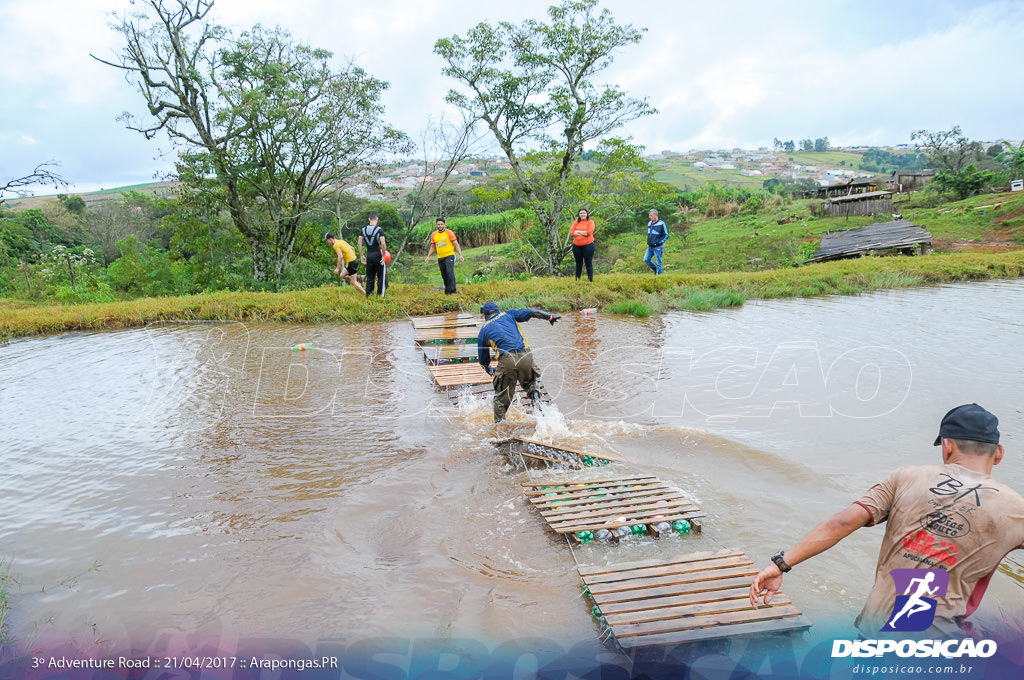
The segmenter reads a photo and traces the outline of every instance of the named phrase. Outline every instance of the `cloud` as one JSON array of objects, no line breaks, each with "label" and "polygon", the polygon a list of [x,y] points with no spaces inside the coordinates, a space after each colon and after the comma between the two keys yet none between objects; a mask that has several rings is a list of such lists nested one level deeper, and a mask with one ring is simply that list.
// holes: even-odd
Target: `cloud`
[{"label": "cloud", "polygon": [[[1019,136],[1024,97],[1017,72],[1024,63],[1024,3],[1009,1],[962,3],[951,0],[888,2],[869,0],[810,4],[793,0],[681,3],[674,0],[605,0],[619,22],[649,28],[641,44],[620,51],[602,79],[654,104],[660,114],[633,122],[622,131],[650,150],[769,146],[775,137],[795,140],[828,136],[833,143],[882,145],[907,142],[912,129],[945,129],[959,123],[970,137],[985,140]],[[0,62],[16,65],[0,72],[0,175],[55,157],[78,188],[150,181],[155,173],[172,167],[167,140],[148,142],[114,119],[124,110],[143,113],[141,98],[122,73],[89,57],[113,58],[119,46],[109,12],[128,10],[106,0],[37,0],[31,3],[0,0]],[[417,141],[428,120],[445,112],[444,95],[454,83],[441,75],[443,62],[432,50],[438,37],[460,34],[479,22],[544,17],[548,1],[524,0],[514,3],[483,3],[466,0],[381,0],[371,3],[312,0],[290,4],[266,0],[216,0],[214,20],[239,31],[258,23],[288,29],[298,41],[333,51],[338,67],[351,60],[392,85],[383,97],[389,121]]]}]

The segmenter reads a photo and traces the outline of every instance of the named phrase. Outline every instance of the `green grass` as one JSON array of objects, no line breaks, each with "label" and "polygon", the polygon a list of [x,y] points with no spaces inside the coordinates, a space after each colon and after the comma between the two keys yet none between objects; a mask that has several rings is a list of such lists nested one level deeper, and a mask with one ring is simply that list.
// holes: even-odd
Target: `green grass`
[{"label": "green grass", "polygon": [[[805,151],[796,151],[792,153],[780,152],[783,157],[787,158],[792,158],[794,162],[803,165],[824,166],[822,165],[835,166],[838,168],[844,167],[851,170],[860,164],[862,158],[861,154],[849,152],[838,152],[827,151],[823,152]],[[840,166],[840,163],[845,161],[845,166]]]},{"label": "green grass", "polygon": [[744,300],[859,293],[867,291],[970,280],[1024,277],[1024,252],[938,254],[922,257],[867,258],[824,263],[796,268],[759,271],[668,273],[659,277],[649,273],[596,274],[594,283],[576,281],[570,277],[536,277],[521,281],[496,280],[460,285],[458,296],[446,296],[431,285],[393,284],[386,299],[367,299],[350,287],[330,286],[283,293],[253,292],[226,292],[181,297],[149,298],[114,303],[71,305],[54,304],[20,308],[0,308],[0,338],[83,330],[139,327],[162,320],[233,320],[246,322],[351,323],[382,321],[462,309],[476,312],[485,301],[494,300],[503,306],[528,306],[563,312],[595,307],[601,310],[639,316],[675,309],[705,310],[742,304]]}]

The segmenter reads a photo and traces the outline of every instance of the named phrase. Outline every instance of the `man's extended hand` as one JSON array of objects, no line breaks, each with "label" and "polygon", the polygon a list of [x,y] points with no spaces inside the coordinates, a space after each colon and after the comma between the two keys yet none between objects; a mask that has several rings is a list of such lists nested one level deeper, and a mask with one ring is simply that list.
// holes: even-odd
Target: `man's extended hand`
[{"label": "man's extended hand", "polygon": [[749,593],[749,598],[751,606],[756,610],[758,601],[763,595],[763,601],[766,606],[769,605],[774,596],[780,589],[782,585],[783,575],[776,565],[772,564],[767,567],[756,575],[751,585]]},{"label": "man's extended hand", "polygon": [[557,320],[558,321],[561,317],[561,315],[554,314],[549,317],[549,323],[553,326]]}]

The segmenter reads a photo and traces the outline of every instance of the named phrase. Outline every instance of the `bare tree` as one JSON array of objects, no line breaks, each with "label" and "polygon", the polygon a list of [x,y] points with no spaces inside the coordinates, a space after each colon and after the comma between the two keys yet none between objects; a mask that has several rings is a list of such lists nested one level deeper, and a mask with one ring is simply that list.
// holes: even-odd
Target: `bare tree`
[{"label": "bare tree", "polygon": [[958,124],[948,131],[939,131],[917,130],[911,134],[911,139],[928,154],[929,160],[940,170],[944,170],[952,175],[956,175],[967,166],[981,157],[983,153],[983,147],[980,142],[974,141],[963,135],[961,128]]},{"label": "bare tree", "polygon": [[33,192],[27,188],[33,186],[45,186],[49,185],[59,190],[68,186],[68,182],[51,169],[61,166],[58,162],[51,160],[36,166],[32,173],[21,177],[9,180],[0,186],[0,206],[6,201],[5,193],[9,193],[19,197],[29,195]]},{"label": "bare tree", "polygon": [[423,156],[422,163],[422,174],[411,209],[411,213],[400,245],[393,257],[396,261],[407,246],[413,229],[426,211],[438,216],[445,216],[443,205],[446,187],[458,166],[470,156],[480,139],[474,132],[474,119],[463,112],[461,119],[455,124],[443,117],[435,122],[431,120],[423,134],[421,147]]}]

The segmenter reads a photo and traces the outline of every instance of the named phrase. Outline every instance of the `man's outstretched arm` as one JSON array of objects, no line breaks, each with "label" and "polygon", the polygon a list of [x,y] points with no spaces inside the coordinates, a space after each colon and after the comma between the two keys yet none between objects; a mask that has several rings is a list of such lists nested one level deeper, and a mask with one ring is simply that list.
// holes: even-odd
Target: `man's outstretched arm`
[{"label": "man's outstretched arm", "polygon": [[[827,550],[858,529],[871,523],[871,516],[865,508],[858,504],[854,504],[820,524],[803,537],[793,548],[786,550],[783,556],[784,562],[791,567]],[[759,598],[763,595],[763,604],[768,605],[773,597],[781,588],[783,577],[781,570],[773,563],[757,574],[750,588],[749,596],[751,605],[756,609]]]}]

